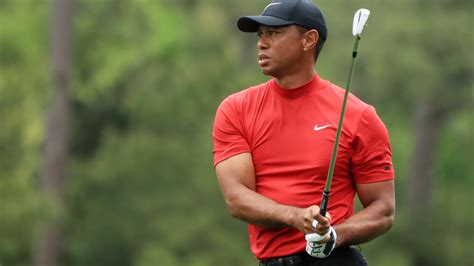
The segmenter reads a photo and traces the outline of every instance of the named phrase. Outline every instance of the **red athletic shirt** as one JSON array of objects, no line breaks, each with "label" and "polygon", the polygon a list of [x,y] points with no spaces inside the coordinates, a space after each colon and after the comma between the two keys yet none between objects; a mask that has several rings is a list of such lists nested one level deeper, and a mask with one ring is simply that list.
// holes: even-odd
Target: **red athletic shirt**
[{"label": "red athletic shirt", "polygon": [[[251,153],[256,175],[256,191],[261,194],[281,204],[302,207],[320,204],[328,170],[344,95],[344,90],[316,76],[307,84],[295,89],[284,89],[273,79],[263,84],[243,90],[228,97],[220,104],[216,114],[213,131],[214,149],[214,166],[230,157],[246,152]],[[354,211],[355,183],[369,183],[390,180],[394,178],[388,133],[383,123],[377,115],[374,109],[351,94],[348,98],[344,122],[332,184],[328,210],[332,217],[332,225],[340,223],[352,215]],[[288,255],[304,251],[306,243],[303,233],[292,227],[280,229],[266,229],[250,224],[248,228],[252,252],[259,259]]]}]

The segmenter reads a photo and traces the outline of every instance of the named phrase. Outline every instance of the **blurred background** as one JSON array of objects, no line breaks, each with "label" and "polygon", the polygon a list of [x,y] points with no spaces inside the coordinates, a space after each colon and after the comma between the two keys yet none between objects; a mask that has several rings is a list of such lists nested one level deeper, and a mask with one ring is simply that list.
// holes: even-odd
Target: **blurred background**
[{"label": "blurred background", "polygon": [[[0,265],[70,266],[237,265],[257,265],[250,251],[245,223],[232,219],[228,213],[214,174],[212,159],[212,124],[216,108],[227,95],[266,80],[256,63],[256,35],[240,33],[234,24],[240,15],[258,14],[270,1],[173,0],[0,0]],[[316,68],[320,76],[344,87],[349,71],[353,41],[351,31],[353,14],[360,7],[369,8],[372,14],[361,45],[351,91],[365,101],[375,106],[390,132],[396,176],[397,214],[395,225],[390,232],[361,247],[371,265],[407,266],[430,265],[473,265],[474,204],[473,85],[474,65],[473,2],[468,0],[328,1],[315,2],[324,10],[329,30],[329,37]]]}]

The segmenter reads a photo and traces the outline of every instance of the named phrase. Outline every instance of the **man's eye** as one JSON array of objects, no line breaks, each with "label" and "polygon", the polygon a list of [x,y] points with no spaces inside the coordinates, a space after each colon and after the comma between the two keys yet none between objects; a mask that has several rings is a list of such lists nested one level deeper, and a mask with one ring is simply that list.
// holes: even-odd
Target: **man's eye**
[{"label": "man's eye", "polygon": [[278,31],[276,30],[269,30],[268,33],[269,36],[272,36],[278,34]]},{"label": "man's eye", "polygon": [[261,32],[257,32],[257,36],[260,37],[262,37],[263,33]]}]

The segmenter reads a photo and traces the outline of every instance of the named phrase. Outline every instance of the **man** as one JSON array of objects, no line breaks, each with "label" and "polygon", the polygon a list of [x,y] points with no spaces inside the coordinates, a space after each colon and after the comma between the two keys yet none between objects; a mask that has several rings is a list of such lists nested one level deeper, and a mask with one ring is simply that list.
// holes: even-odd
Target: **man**
[{"label": "man", "polygon": [[[242,32],[258,32],[258,63],[264,74],[274,78],[267,82],[231,95],[222,102],[217,111],[213,128],[215,172],[229,210],[232,216],[249,223],[248,229],[252,251],[262,265],[368,265],[361,253],[353,246],[373,239],[389,230],[393,223],[395,206],[394,191],[394,173],[391,160],[391,152],[387,130],[373,108],[351,94],[348,99],[328,208],[329,215],[323,217],[319,212],[319,206],[324,188],[343,98],[344,90],[319,77],[313,68],[328,34],[325,20],[318,7],[308,0],[290,1],[275,1],[267,5],[260,16],[246,16],[239,19],[237,25]],[[364,208],[354,214],[354,198],[356,193]],[[322,239],[306,241],[305,234],[320,234]]]}]

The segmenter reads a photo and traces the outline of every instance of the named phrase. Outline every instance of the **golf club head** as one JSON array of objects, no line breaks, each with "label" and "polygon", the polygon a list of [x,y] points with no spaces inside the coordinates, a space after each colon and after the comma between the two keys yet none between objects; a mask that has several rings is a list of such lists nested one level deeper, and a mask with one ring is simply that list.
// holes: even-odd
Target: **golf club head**
[{"label": "golf club head", "polygon": [[358,10],[357,10],[354,16],[353,23],[353,36],[360,37],[367,23],[368,19],[370,15],[370,11],[368,9],[362,8]]}]

